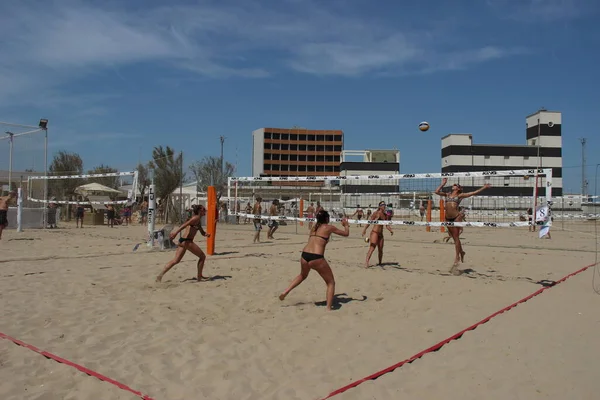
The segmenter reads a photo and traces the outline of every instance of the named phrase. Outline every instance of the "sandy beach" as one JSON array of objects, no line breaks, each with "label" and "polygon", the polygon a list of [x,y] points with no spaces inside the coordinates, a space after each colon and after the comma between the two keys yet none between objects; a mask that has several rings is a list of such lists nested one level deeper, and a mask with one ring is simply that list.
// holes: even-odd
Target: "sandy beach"
[{"label": "sandy beach", "polygon": [[[354,225],[349,238],[334,237],[325,253],[336,276],[337,310],[325,311],[325,285],[315,272],[282,302],[276,297],[299,271],[299,256],[306,239],[306,227],[282,226],[273,239],[252,245],[252,225],[218,225],[217,254],[208,258],[204,274],[213,277],[209,282],[194,282],[196,258],[190,254],[157,285],[153,280],[174,252],[132,248],[146,236],[144,226],[65,228],[55,230],[5,231],[0,246],[0,270],[1,332],[103,374],[155,399],[303,399],[322,399],[336,389],[404,360],[543,287],[538,282],[556,280],[595,261],[593,226],[584,222],[570,226],[570,231],[553,230],[553,240],[541,240],[526,228],[498,229],[466,228],[463,235],[466,254],[463,276],[449,276],[454,246],[439,241],[444,235],[434,228],[396,227],[393,238],[387,234],[383,267],[362,268],[367,247]],[[591,290],[592,268],[499,316],[439,350],[379,378],[331,398],[339,400],[421,398],[478,399],[595,399],[599,350],[596,338],[600,326],[599,297]],[[136,399],[134,395],[5,340],[0,340],[0,397],[4,399]],[[199,235],[195,241],[206,247]]]}]

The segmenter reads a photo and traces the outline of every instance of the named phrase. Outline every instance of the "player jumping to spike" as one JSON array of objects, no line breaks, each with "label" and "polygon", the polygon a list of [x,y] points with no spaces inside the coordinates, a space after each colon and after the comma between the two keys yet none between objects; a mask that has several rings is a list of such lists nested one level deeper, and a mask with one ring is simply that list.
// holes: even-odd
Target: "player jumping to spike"
[{"label": "player jumping to spike", "polygon": [[[451,192],[449,193],[442,192],[443,187],[447,184],[447,178],[444,178],[440,186],[436,189],[435,193],[439,196],[446,197],[445,206],[445,214],[446,222],[462,222],[462,218],[459,207],[460,203],[463,199],[477,195],[486,189],[491,187],[491,184],[486,184],[482,187],[472,192],[464,193],[461,185],[457,184],[453,184]],[[458,269],[459,262],[464,262],[464,257],[466,253],[463,250],[459,236],[461,231],[459,227],[449,226],[447,228],[455,244],[455,259],[452,267],[450,271],[453,275],[458,275],[461,273]]]}]

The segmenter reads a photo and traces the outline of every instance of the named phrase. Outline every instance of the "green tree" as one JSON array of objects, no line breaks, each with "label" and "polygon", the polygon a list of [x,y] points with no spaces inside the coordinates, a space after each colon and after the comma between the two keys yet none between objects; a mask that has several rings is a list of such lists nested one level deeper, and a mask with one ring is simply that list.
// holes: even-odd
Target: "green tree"
[{"label": "green tree", "polygon": [[152,160],[148,166],[153,169],[156,195],[157,198],[161,200],[165,207],[165,211],[168,216],[168,220],[173,223],[179,223],[183,217],[181,211],[181,204],[173,201],[172,193],[181,185],[185,176],[182,170],[182,166],[183,158],[181,153],[175,157],[175,152],[169,145],[165,148],[158,146],[153,149]]},{"label": "green tree", "polygon": [[[89,178],[88,182],[100,183],[99,184],[115,189],[118,189],[120,185],[120,181],[119,177],[114,176],[112,177],[97,177]],[[119,170],[106,165],[102,164],[88,171],[88,174],[94,174],[115,173]]]},{"label": "green tree", "polygon": [[234,175],[235,168],[230,162],[225,162],[223,166],[223,171],[221,171],[221,157],[206,156],[200,161],[194,162],[190,167],[190,169],[197,181],[197,189],[202,192],[206,192],[208,186],[214,186],[218,194],[219,199],[226,191],[228,183],[228,178]]},{"label": "green tree", "polygon": [[149,175],[149,163],[147,166],[141,163],[137,165],[138,177],[138,186],[142,200],[144,199],[146,191],[149,187],[151,183]]},{"label": "green tree", "polygon": [[[49,169],[49,175],[57,176],[80,175],[83,173],[83,161],[79,155],[80,154],[64,151],[60,151],[55,154]],[[49,195],[56,197],[60,200],[70,200],[75,194],[75,189],[86,182],[82,179],[50,179],[48,185]]]}]

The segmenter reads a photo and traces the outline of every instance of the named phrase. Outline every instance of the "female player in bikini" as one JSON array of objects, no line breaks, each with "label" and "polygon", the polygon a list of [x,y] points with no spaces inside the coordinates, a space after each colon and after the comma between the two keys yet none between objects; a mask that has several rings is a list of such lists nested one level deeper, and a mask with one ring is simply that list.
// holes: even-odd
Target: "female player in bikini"
[{"label": "female player in bikini", "polygon": [[290,291],[302,283],[307,277],[311,269],[313,269],[318,272],[325,282],[327,287],[326,294],[326,300],[327,310],[331,310],[335,291],[335,282],[332,270],[324,257],[325,249],[332,233],[342,236],[349,237],[349,225],[346,218],[342,219],[342,225],[345,229],[343,231],[332,225],[329,225],[330,218],[328,212],[322,209],[316,213],[316,223],[313,229],[310,231],[308,243],[304,248],[301,255],[301,273],[292,281],[290,285],[278,298],[283,301]]},{"label": "female player in bikini", "polygon": [[174,240],[178,233],[185,229],[185,233],[178,241],[178,247],[174,259],[167,263],[162,272],[156,277],[156,282],[161,282],[162,278],[169,270],[180,262],[188,249],[191,252],[199,258],[197,265],[198,272],[196,280],[201,281],[209,278],[202,276],[202,273],[206,256],[199,246],[193,242],[195,236],[198,231],[205,237],[211,237],[203,229],[201,225],[201,217],[206,215],[206,208],[202,205],[193,205],[192,208],[193,216],[176,230],[170,234],[170,239]]},{"label": "female player in bikini", "polygon": [[[492,185],[487,184],[473,192],[463,193],[462,185],[454,184],[450,193],[441,192],[443,188],[447,183],[447,178],[444,178],[440,186],[436,189],[435,193],[442,197],[446,197],[445,206],[445,217],[447,222],[462,222],[462,217],[459,206],[461,201],[465,198],[471,197],[480,193]],[[446,226],[455,244],[455,260],[450,272],[455,275],[460,274],[458,267],[459,261],[464,263],[464,257],[466,253],[463,250],[459,236],[461,231],[460,227]]]},{"label": "female player in bikini", "polygon": [[[364,237],[370,225],[372,228],[369,240],[370,246],[366,257],[365,268],[368,268],[370,259],[376,247],[378,250],[379,265],[382,264],[384,242],[383,229],[383,225],[373,224],[367,224],[362,232],[362,236]],[[387,220],[389,215],[386,215],[386,206],[385,202],[381,201],[378,206],[378,209],[374,211],[369,220]],[[393,232],[390,225],[385,225],[392,236]]]}]

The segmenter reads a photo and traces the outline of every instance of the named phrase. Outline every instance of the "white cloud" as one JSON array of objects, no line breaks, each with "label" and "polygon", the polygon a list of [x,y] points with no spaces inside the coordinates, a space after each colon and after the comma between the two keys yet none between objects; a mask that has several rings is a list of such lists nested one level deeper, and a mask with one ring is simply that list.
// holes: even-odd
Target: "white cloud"
[{"label": "white cloud", "polygon": [[[226,1],[212,2],[207,0],[191,5],[164,6],[150,9],[145,1],[136,9],[126,9],[124,5],[99,7],[99,3],[84,3],[79,1],[36,3],[26,1],[6,3],[0,15],[0,59],[0,106],[30,101],[42,92],[51,97],[63,84],[99,70],[141,63],[159,63],[164,67],[214,78],[240,77],[261,78],[284,69],[319,75],[359,76],[370,73],[399,74],[463,67],[512,54],[510,50],[489,46],[448,50],[440,48],[432,31],[417,32],[356,15],[328,11],[323,4],[307,0],[278,2],[269,7],[250,0],[229,6]],[[85,104],[91,109],[95,104]]]},{"label": "white cloud", "polygon": [[593,11],[597,6],[596,0],[486,0],[489,7],[503,17],[517,21],[532,23],[544,23],[570,20],[584,16]]}]

